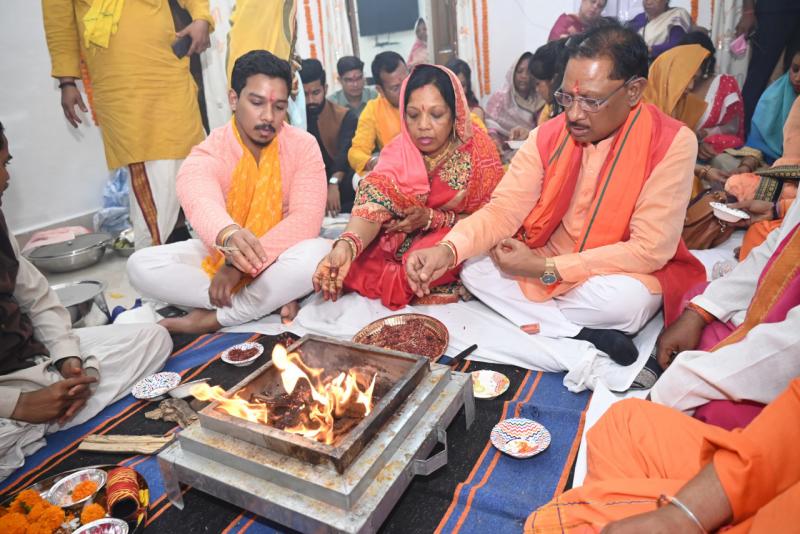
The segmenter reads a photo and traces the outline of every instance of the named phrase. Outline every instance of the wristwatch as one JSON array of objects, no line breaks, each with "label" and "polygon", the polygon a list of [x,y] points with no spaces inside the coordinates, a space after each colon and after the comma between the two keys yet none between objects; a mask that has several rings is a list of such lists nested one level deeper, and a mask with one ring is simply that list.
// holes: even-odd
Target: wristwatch
[{"label": "wristwatch", "polygon": [[539,278],[543,285],[549,286],[554,284],[559,281],[555,271],[555,261],[551,258],[545,258],[545,266],[543,274]]},{"label": "wristwatch", "polygon": [[340,178],[335,176],[333,176],[329,178],[328,183],[332,185],[338,185],[340,180]]}]

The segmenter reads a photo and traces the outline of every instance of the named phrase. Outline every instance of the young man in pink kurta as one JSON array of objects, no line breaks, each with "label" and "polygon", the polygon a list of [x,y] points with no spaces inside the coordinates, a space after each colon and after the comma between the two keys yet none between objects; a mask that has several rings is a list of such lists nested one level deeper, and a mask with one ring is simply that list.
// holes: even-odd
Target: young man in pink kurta
[{"label": "young man in pink kurta", "polygon": [[[177,305],[197,308],[184,318],[163,320],[162,324],[174,332],[199,333],[249,322],[278,310],[286,320],[296,313],[295,301],[312,290],[311,279],[315,266],[330,248],[330,242],[318,238],[327,197],[324,163],[315,138],[306,132],[285,123],[291,77],[288,63],[265,51],[253,51],[238,59],[233,70],[230,97],[234,120],[214,130],[205,141],[195,147],[182,165],[177,178],[177,192],[187,218],[198,235],[198,239],[138,251],[129,260],[128,273],[131,284],[147,297]],[[235,173],[243,157],[253,157],[257,165],[266,165],[260,159],[261,151],[268,149],[271,143],[277,143],[282,203],[280,221],[258,237],[230,213],[228,201]],[[212,277],[202,264],[216,249],[225,252],[225,262]],[[253,205],[250,210],[263,208]]]},{"label": "young man in pink kurta", "polygon": [[[571,51],[562,87],[557,94],[567,112],[533,131],[516,155],[488,205],[456,225],[439,246],[419,252],[406,263],[411,284],[422,294],[441,269],[472,257],[461,272],[462,282],[475,296],[529,333],[587,340],[621,364],[631,364],[639,354],[630,339],[660,309],[665,284],[692,280],[699,272],[679,240],[690,194],[697,143],[694,133],[640,101],[647,77],[647,49],[640,37],[625,29],[613,27],[593,30]],[[672,290],[679,294],[683,283],[678,283]],[[670,268],[680,262],[683,270]]]}]

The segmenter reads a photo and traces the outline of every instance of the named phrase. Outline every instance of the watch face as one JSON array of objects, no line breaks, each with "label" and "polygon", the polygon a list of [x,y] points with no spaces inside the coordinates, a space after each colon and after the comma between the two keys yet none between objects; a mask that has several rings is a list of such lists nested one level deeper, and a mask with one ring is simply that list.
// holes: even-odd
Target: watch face
[{"label": "watch face", "polygon": [[557,282],[557,278],[555,274],[553,273],[544,273],[540,278],[541,282],[545,285],[551,285]]}]

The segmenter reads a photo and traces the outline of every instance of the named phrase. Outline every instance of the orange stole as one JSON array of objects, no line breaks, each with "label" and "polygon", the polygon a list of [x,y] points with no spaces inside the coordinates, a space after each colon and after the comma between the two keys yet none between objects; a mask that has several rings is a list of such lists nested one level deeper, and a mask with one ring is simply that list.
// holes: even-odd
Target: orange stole
[{"label": "orange stole", "polygon": [[[611,148],[598,176],[598,186],[586,221],[575,247],[575,253],[629,239],[630,221],[642,189],[653,169],[664,157],[682,124],[666,115],[650,104],[639,104],[631,110],[626,121],[616,134]],[[566,127],[566,116],[562,114],[539,127],[537,144],[545,170],[540,198],[523,224],[517,236],[531,248],[538,248],[546,244],[566,213],[575,190],[582,162],[582,146],[571,138]],[[690,253],[681,240],[674,257],[666,266],[652,274],[659,280],[663,290],[667,318],[671,319],[679,305],[681,296],[693,285],[705,280],[705,269]],[[521,279],[520,284],[524,293],[526,285],[540,283],[536,280]]]},{"label": "orange stole", "polygon": [[800,271],[800,231],[797,226],[776,257],[774,257],[760,281],[746,313],[745,318],[741,325],[729,335],[710,350],[712,352],[721,348],[741,341],[752,329],[765,321],[769,313],[778,302],[786,296],[786,292],[790,285],[797,284],[798,271]]}]

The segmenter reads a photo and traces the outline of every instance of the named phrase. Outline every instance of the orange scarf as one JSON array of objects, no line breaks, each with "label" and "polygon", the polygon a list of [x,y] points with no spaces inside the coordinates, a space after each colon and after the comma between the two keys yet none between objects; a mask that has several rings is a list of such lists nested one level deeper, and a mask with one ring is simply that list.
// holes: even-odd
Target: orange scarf
[{"label": "orange scarf", "polygon": [[686,90],[705,60],[711,53],[700,45],[682,45],[671,49],[663,53],[654,61],[649,70],[648,82],[643,95],[644,101],[654,104],[666,114],[685,123],[690,129],[695,129],[704,112],[707,105],[705,101]]},{"label": "orange scarf", "polygon": [[[800,268],[800,230],[795,228],[791,236],[784,240],[781,248],[768,264],[765,272],[759,282],[754,295],[748,308],[743,323],[730,334],[710,350],[712,352],[724,347],[741,341],[755,327],[763,323],[775,322],[775,318],[768,317],[781,303],[783,299],[797,298],[798,272]],[[795,302],[783,302],[782,307],[787,309],[795,304]],[[786,312],[779,319],[785,318]]]},{"label": "orange scarf", "polygon": [[[243,143],[234,119],[232,121],[233,132],[243,152],[232,175],[232,183],[226,199],[226,209],[236,224],[249,230],[259,238],[282,220],[282,188],[277,137],[261,150],[258,164],[250,151]],[[215,249],[202,263],[203,270],[212,278],[224,263],[224,256]]]},{"label": "orange scarf", "polygon": [[378,132],[378,137],[381,147],[385,146],[397,136],[400,132],[400,113],[399,109],[392,106],[384,96],[378,96],[375,107],[375,119]]},{"label": "orange scarf", "polygon": [[[598,186],[586,221],[573,251],[578,252],[626,240],[629,236],[630,221],[643,186],[654,168],[664,157],[681,125],[649,104],[639,104],[631,110],[625,122],[615,135],[611,148],[598,176]],[[582,164],[582,146],[573,140],[566,127],[564,113],[539,126],[537,144],[545,169],[540,198],[524,222],[517,236],[532,249],[544,246],[563,218],[572,199]],[[705,270],[680,241],[675,257],[662,269],[653,273],[661,285],[665,304],[665,315],[670,321],[678,309],[682,295],[694,284],[705,280]],[[539,282],[523,279],[521,285],[533,283]]]}]

